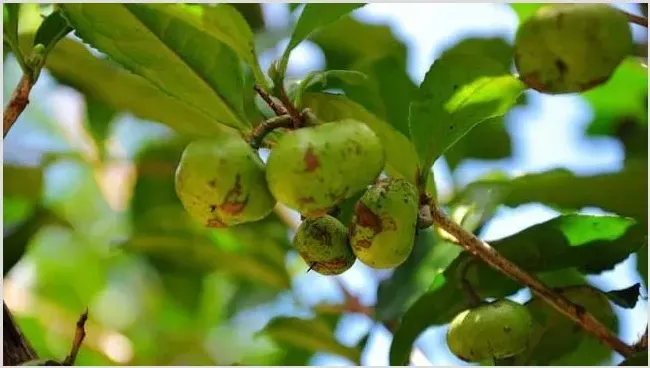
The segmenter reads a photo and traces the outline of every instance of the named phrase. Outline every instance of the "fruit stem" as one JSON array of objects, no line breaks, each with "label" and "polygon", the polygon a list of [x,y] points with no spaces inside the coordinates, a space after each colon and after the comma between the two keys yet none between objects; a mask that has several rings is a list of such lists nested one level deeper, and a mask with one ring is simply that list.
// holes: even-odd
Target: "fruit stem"
[{"label": "fruit stem", "polygon": [[35,81],[31,74],[24,73],[12,95],[10,100],[4,110],[3,121],[3,138],[5,138],[17,119],[24,110],[29,102],[29,95]]},{"label": "fruit stem", "polygon": [[632,23],[648,28],[648,22],[647,18],[629,13],[625,11],[621,10],[618,10],[622,13],[627,17],[629,22]]},{"label": "fruit stem", "polygon": [[635,350],[622,341],[585,309],[570,302],[567,298],[551,289],[533,275],[529,274],[504,257],[488,244],[469,232],[449,218],[432,202],[431,206],[434,223],[449,234],[456,238],[458,244],[473,255],[486,263],[493,268],[521,284],[526,286],[542,300],[567,317],[608,346],[627,358]]},{"label": "fruit stem", "polygon": [[294,128],[298,128],[302,126],[304,122],[303,117],[298,110],[290,100],[283,85],[279,85],[278,89],[278,96],[277,96],[284,106],[284,107],[292,118],[294,123]]},{"label": "fruit stem", "polygon": [[281,128],[293,128],[293,123],[292,118],[288,115],[284,115],[270,118],[256,126],[250,135],[248,139],[249,144],[255,149],[257,149],[261,146],[264,139],[269,133],[276,129]]},{"label": "fruit stem", "polygon": [[469,303],[471,308],[477,307],[481,304],[482,300],[478,295],[467,278],[467,272],[470,266],[473,262],[473,260],[469,260],[471,261],[466,262],[461,269],[461,285],[468,298]]}]

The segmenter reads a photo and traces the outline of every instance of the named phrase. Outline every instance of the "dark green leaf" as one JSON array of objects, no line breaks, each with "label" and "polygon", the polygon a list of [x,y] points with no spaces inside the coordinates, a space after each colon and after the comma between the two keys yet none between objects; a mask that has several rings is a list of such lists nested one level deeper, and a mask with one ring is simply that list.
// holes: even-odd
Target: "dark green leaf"
[{"label": "dark green leaf", "polygon": [[346,118],[356,119],[365,123],[378,135],[381,140],[385,150],[387,159],[387,163],[396,173],[415,184],[417,172],[417,157],[413,147],[406,137],[395,130],[385,122],[379,119],[360,105],[348,99],[343,96],[320,93],[306,93],[303,99],[305,107],[311,108],[318,117],[324,121],[333,121]]},{"label": "dark green leaf", "polygon": [[480,54],[458,53],[450,52],[437,60],[432,66],[421,85],[417,96],[410,106],[409,123],[411,138],[418,153],[421,168],[430,168],[435,160],[478,124],[487,119],[498,117],[505,114],[524,90],[524,85],[514,76],[504,72],[503,67],[498,61]]},{"label": "dark green leaf", "polygon": [[618,122],[622,118],[647,127],[648,119],[647,111],[648,75],[647,69],[632,59],[627,59],[621,63],[612,76],[605,84],[581,94],[591,105],[594,115],[594,120],[587,126],[587,133],[591,135],[611,135],[616,133],[618,129]]},{"label": "dark green leaf", "polygon": [[[537,298],[533,298],[526,305],[534,320],[533,334],[528,349],[516,357],[515,365],[556,365],[552,363],[560,358],[568,359],[567,355],[575,351],[585,339],[593,339],[593,337],[587,334],[584,330],[551,307],[545,302]],[[601,291],[586,285],[577,285],[558,290],[571,301],[583,307],[592,314],[601,322],[612,329],[617,329],[616,316],[607,298]]]},{"label": "dark green leaf", "polygon": [[[575,268],[586,273],[597,273],[611,268],[646,243],[644,226],[635,223],[632,219],[608,216],[566,215],[535,225],[516,234],[490,243],[502,255],[530,273],[546,272],[568,268]],[[485,264],[477,262],[468,253],[463,253],[451,263],[444,272],[436,277],[429,292],[420,297],[405,314],[393,340],[390,353],[390,364],[399,365],[405,363],[413,343],[419,334],[429,326],[447,323],[454,316],[468,306],[460,287],[459,270],[468,262],[472,262],[468,267],[466,277],[478,294],[482,297],[504,297],[515,293],[521,286]]]},{"label": "dark green leaf", "polygon": [[526,203],[537,202],[570,210],[576,210],[589,206],[595,206],[624,216],[628,216],[643,220],[647,218],[648,189],[648,165],[646,160],[629,161],[622,171],[614,173],[580,177],[565,169],[558,169],[536,174],[530,174],[507,180],[500,179],[490,180],[482,180],[469,185],[460,196],[471,196],[470,192],[488,191],[488,194],[495,197],[495,201],[510,206],[515,206]]},{"label": "dark green leaf", "polygon": [[613,290],[606,293],[605,294],[610,300],[619,306],[627,309],[634,308],[640,296],[641,284],[637,283],[625,289],[617,290]]},{"label": "dark green leaf", "polygon": [[619,366],[648,366],[648,351],[646,350],[642,350],[644,351],[637,352],[632,355],[619,364]]},{"label": "dark green leaf", "polygon": [[326,25],[335,21],[344,15],[356,9],[361,7],[366,4],[344,3],[327,4],[323,3],[310,3],[305,5],[295,26],[289,42],[281,58],[279,68],[280,75],[283,76],[286,70],[290,54],[293,49],[304,40],[308,38],[313,32]]},{"label": "dark green leaf", "polygon": [[175,4],[62,4],[66,16],[82,39],[106,54],[134,73],[143,77],[170,96],[200,112],[214,121],[234,128],[243,129],[248,125],[243,116],[243,75],[239,60],[230,47],[223,43],[220,33],[204,23],[204,14],[212,8]]},{"label": "dark green leaf", "polygon": [[[127,71],[117,67],[111,63],[93,56],[81,43],[68,39],[62,39],[50,53],[46,61],[46,67],[53,76],[60,82],[70,86],[85,94],[88,99],[99,101],[117,111],[129,112],[139,118],[164,123],[181,133],[193,137],[216,134],[223,130],[222,126],[196,109],[165,93],[144,79]],[[31,43],[31,38],[27,35],[21,38],[21,43]]]},{"label": "dark green leaf", "polygon": [[317,71],[309,73],[297,86],[295,101],[297,106],[301,105],[302,96],[308,89],[312,92],[316,92],[324,90],[331,84],[331,80],[334,79],[349,85],[358,85],[366,83],[368,78],[364,73],[356,71],[348,70],[329,70],[325,71]]},{"label": "dark green leaf", "polygon": [[468,133],[444,154],[445,159],[451,171],[455,170],[462,161],[466,159],[473,159],[494,160],[506,158],[512,155],[511,141],[510,136],[505,128],[505,123],[502,117],[489,119],[478,125]]},{"label": "dark green leaf", "polygon": [[86,121],[88,129],[97,144],[102,156],[104,151],[104,143],[110,132],[111,124],[117,112],[112,108],[103,102],[90,98],[86,98]]},{"label": "dark green leaf", "polygon": [[73,30],[72,28],[59,10],[55,10],[45,18],[36,32],[33,43],[33,47],[39,44],[45,45],[45,54],[46,56],[56,44],[60,40]]},{"label": "dark green leaf", "polygon": [[276,317],[269,322],[260,333],[268,335],[277,342],[281,344],[300,348],[312,352],[324,352],[342,356],[350,360],[359,366],[361,353],[359,349],[345,346],[338,342],[334,335],[334,330],[325,322],[319,318],[305,319],[294,317]]},{"label": "dark green leaf", "polygon": [[[260,30],[264,29],[265,25],[261,4],[262,3],[232,3],[231,5],[239,11],[248,24],[249,27],[254,31]],[[220,3],[215,6],[221,5]]]},{"label": "dark green leaf", "polygon": [[422,295],[428,288],[431,280],[444,270],[460,253],[462,248],[457,245],[447,242],[437,240],[432,230],[428,229],[419,233],[414,244],[414,249],[407,261],[398,267],[391,277],[381,282],[378,289],[376,311],[378,320],[385,321],[398,319],[418,297]]},{"label": "dark green leaf", "polygon": [[546,4],[540,3],[513,3],[509,5],[517,15],[519,20],[521,24],[527,18],[540,8]]},{"label": "dark green leaf", "polygon": [[488,38],[470,37],[462,40],[449,48],[443,52],[442,57],[453,55],[481,55],[492,59],[502,65],[504,72],[508,72],[513,62],[513,57],[514,51],[512,46],[507,41],[502,38]]},{"label": "dark green leaf", "polygon": [[20,4],[16,3],[3,3],[3,43],[9,46],[9,47],[14,54],[23,71],[27,71],[25,56],[23,53],[18,40],[18,25]]}]

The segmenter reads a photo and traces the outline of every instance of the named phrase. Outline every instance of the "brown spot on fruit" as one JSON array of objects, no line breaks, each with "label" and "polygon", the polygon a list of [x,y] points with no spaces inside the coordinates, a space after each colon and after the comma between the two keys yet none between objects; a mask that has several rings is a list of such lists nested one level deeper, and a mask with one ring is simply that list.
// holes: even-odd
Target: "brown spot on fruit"
[{"label": "brown spot on fruit", "polygon": [[312,196],[308,197],[300,197],[298,200],[299,203],[302,204],[307,204],[314,203],[315,201],[314,197],[310,197]]},{"label": "brown spot on fruit", "polygon": [[356,245],[362,248],[369,248],[372,244],[372,242],[370,240],[366,239],[361,239],[356,242]]},{"label": "brown spot on fruit", "polygon": [[208,185],[212,188],[215,188],[216,186],[216,180],[212,179],[213,180],[208,181]]},{"label": "brown spot on fruit", "polygon": [[307,172],[312,172],[317,169],[320,165],[319,159],[318,158],[314,153],[312,147],[310,146],[307,150],[304,156],[304,161]]},{"label": "brown spot on fruit", "polygon": [[364,204],[360,200],[355,207],[356,223],[358,226],[370,228],[374,233],[378,233],[382,231],[382,223],[381,219],[374,213]]},{"label": "brown spot on fruit", "polygon": [[241,187],[241,176],[238,174],[235,179],[235,184],[227,193],[223,202],[219,207],[222,210],[227,213],[234,215],[241,213],[244,209],[248,201],[248,197],[241,199],[242,192]]},{"label": "brown spot on fruit", "polygon": [[212,218],[207,221],[206,226],[210,228],[222,228],[226,227],[226,223],[225,225],[223,222],[216,218]]},{"label": "brown spot on fruit", "polygon": [[535,72],[530,74],[521,76],[521,80],[527,85],[535,90],[542,92],[546,90],[547,89],[545,84],[540,81],[538,76]]}]

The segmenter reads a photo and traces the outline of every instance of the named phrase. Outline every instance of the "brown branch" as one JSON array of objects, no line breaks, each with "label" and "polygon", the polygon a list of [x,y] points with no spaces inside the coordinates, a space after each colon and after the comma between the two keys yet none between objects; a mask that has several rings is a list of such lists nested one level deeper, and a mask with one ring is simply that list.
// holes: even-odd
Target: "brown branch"
[{"label": "brown branch", "polygon": [[14,366],[19,365],[25,362],[38,359],[38,357],[36,353],[29,343],[24,337],[5,303],[3,302],[3,364],[6,366]]},{"label": "brown branch", "polygon": [[625,11],[621,10],[618,10],[621,12],[627,17],[629,22],[632,23],[648,28],[648,22],[647,18],[629,13]]},{"label": "brown branch", "polygon": [[85,325],[88,318],[88,308],[82,314],[76,324],[75,335],[71,349],[69,355],[65,359],[61,365],[70,366],[74,365],[78,352],[84,339],[86,335],[85,329]]},{"label": "brown branch", "polygon": [[634,352],[633,348],[624,343],[590,313],[583,308],[574,304],[563,296],[551,290],[538,279],[522,270],[516,265],[505,258],[489,245],[451,220],[436,206],[432,204],[432,216],[436,225],[457,239],[459,244],[469,252],[500,272],[521,284],[527,286],[532,292],[559,312],[566,316],[605,344],[625,357],[627,357]]},{"label": "brown branch", "polygon": [[289,115],[285,115],[280,116],[271,118],[261,123],[255,127],[248,138],[249,143],[252,147],[256,149],[260,147],[266,135],[270,133],[274,130],[280,128],[293,128],[293,123],[292,119]]},{"label": "brown branch", "polygon": [[255,85],[254,88],[257,93],[267,104],[274,112],[277,116],[279,116],[287,114],[287,112],[284,107],[283,107],[275,102],[271,96],[261,87],[259,85]]},{"label": "brown branch", "polygon": [[294,127],[297,128],[301,127],[303,124],[303,118],[301,114],[290,100],[288,97],[284,87],[281,86],[279,89],[279,95],[278,97],[292,118],[294,122]]},{"label": "brown branch", "polygon": [[34,83],[34,82],[31,76],[24,73],[12,95],[11,99],[4,110],[3,123],[3,138],[6,137],[9,131],[20,115],[24,110],[29,102],[29,95]]}]

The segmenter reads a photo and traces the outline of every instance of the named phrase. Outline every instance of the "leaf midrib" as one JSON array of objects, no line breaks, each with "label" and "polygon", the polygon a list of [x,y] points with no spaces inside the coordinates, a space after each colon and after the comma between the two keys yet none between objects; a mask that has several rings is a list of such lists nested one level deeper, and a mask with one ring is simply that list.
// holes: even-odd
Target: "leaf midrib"
[{"label": "leaf midrib", "polygon": [[[151,30],[149,26],[128,7],[128,4],[121,4],[129,14],[130,14],[152,35],[169,51],[187,68],[218,97],[220,103],[225,106],[227,111],[231,114],[230,118],[240,124],[237,125],[242,125],[243,122],[240,118],[239,114],[235,112],[237,110],[232,108],[225,98],[205,79],[204,75],[191,66],[188,62],[163,40],[162,35],[160,36]],[[208,117],[218,123],[221,123],[213,117],[210,113],[199,106],[197,106],[203,114],[207,114]],[[167,22],[163,32],[163,35],[169,26],[173,15],[168,15],[166,22]],[[196,30],[198,29],[193,25],[180,17],[174,17]],[[223,44],[224,43],[217,39],[217,41]],[[210,38],[214,38],[211,34]],[[225,43],[224,46],[229,47]],[[207,31],[206,34],[210,34]]]}]

